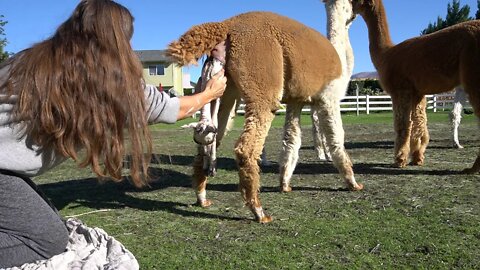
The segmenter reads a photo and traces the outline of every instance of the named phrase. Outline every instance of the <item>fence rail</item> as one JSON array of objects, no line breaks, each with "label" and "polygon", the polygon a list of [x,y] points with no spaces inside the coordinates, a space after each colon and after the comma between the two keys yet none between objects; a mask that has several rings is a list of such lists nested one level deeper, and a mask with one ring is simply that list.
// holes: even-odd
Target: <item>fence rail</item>
[{"label": "fence rail", "polygon": [[[390,95],[373,96],[367,95],[363,95],[361,96],[345,96],[340,103],[341,111],[344,112],[352,111],[358,114],[363,113],[369,114],[374,111],[392,111],[392,103]],[[427,109],[435,112],[453,108],[454,97],[454,93],[445,93],[447,94],[427,95]],[[244,104],[240,104],[237,110],[237,114],[244,114]],[[278,113],[286,113],[285,105],[276,112]],[[310,112],[310,108],[307,104],[302,110],[302,112]]]}]

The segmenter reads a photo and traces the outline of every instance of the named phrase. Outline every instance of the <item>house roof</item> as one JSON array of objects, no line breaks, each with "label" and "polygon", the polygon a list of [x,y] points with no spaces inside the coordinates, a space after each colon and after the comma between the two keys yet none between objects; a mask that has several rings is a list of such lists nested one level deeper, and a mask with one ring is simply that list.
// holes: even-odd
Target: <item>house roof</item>
[{"label": "house roof", "polygon": [[172,62],[170,58],[166,55],[166,50],[136,50],[135,52],[138,56],[139,57],[141,62],[168,62],[168,63]]}]

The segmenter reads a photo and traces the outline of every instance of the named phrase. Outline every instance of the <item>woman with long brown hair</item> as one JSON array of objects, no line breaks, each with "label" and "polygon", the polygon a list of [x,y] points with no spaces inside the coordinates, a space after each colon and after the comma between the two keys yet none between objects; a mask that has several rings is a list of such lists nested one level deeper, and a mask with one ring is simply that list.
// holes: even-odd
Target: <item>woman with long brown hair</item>
[{"label": "woman with long brown hair", "polygon": [[126,8],[110,0],[81,0],[71,16],[56,30],[52,37],[13,56],[0,66],[0,268],[13,266],[51,257],[64,251],[68,238],[67,231],[58,213],[29,178],[47,171],[68,158],[75,160],[81,167],[90,166],[98,176],[121,180],[123,159],[129,154],[131,180],[136,187],[146,185],[148,163],[152,148],[148,124],[163,122],[171,123],[191,115],[208,102],[222,95],[227,83],[222,71],[209,82],[204,92],[188,97],[172,98],[151,88],[142,88],[142,67],[130,44],[133,33],[133,18]]}]

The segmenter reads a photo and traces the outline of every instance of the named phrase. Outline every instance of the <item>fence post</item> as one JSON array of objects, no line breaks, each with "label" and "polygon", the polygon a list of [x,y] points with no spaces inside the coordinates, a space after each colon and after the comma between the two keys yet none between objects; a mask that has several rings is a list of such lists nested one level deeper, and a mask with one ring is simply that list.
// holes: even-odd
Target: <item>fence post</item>
[{"label": "fence post", "polygon": [[360,85],[356,84],[356,113],[358,117],[360,109],[359,106],[360,106],[359,103],[359,86]]},{"label": "fence post", "polygon": [[435,95],[433,95],[433,111],[436,112],[437,112],[437,96]]},{"label": "fence post", "polygon": [[366,113],[368,116],[369,112],[369,108],[370,110],[369,105],[370,107],[369,100],[369,95],[366,95]]}]

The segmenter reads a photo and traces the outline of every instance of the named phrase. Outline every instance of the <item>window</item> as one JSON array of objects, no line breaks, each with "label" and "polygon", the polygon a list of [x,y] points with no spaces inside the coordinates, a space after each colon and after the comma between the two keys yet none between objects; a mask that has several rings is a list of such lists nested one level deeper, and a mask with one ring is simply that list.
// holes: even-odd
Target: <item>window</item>
[{"label": "window", "polygon": [[155,76],[156,75],[165,75],[164,68],[165,68],[164,65],[160,64],[156,65],[150,65],[149,68],[149,75]]}]

